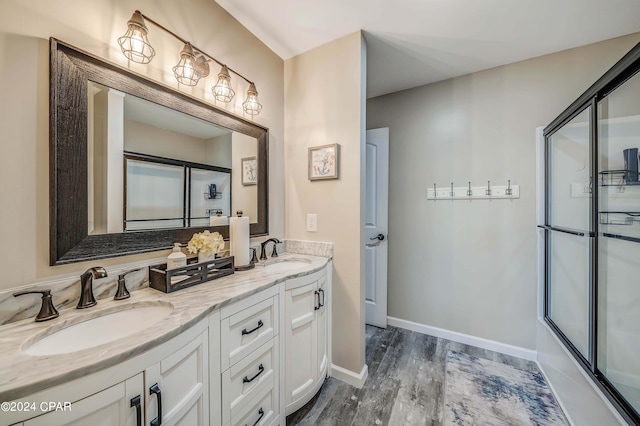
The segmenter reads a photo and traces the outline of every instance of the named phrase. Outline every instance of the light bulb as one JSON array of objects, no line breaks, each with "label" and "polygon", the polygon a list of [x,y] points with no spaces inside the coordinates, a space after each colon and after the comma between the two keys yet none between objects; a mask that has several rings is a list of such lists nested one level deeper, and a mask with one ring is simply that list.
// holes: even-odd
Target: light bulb
[{"label": "light bulb", "polygon": [[215,86],[212,87],[212,91],[216,100],[225,102],[229,102],[234,98],[235,92],[232,88],[230,82],[230,75],[227,66],[223,65],[218,75],[218,81]]},{"label": "light bulb", "polygon": [[128,28],[126,33],[117,40],[124,55],[130,60],[139,63],[146,64],[150,62],[155,55],[155,51],[150,44],[147,37],[148,31],[142,13],[136,10],[128,22]]},{"label": "light bulb", "polygon": [[189,86],[195,86],[198,82],[201,76],[197,73],[195,64],[196,60],[195,55],[190,43],[186,43],[180,54],[180,59],[177,65],[173,67],[173,71],[176,78],[180,83]]},{"label": "light bulb", "polygon": [[258,93],[254,84],[255,83],[250,83],[249,89],[247,91],[247,96],[245,100],[242,105],[245,112],[253,116],[259,114],[263,106],[259,102],[258,97]]}]

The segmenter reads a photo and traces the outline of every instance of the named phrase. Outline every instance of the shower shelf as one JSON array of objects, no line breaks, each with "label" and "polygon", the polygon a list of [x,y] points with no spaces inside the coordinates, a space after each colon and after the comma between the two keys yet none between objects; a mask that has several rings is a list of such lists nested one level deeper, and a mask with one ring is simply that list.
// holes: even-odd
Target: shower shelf
[{"label": "shower shelf", "polygon": [[215,197],[212,197],[210,193],[206,192],[204,194],[203,192],[204,198],[205,200],[222,199],[223,197],[223,192],[217,192],[215,193]]},{"label": "shower shelf", "polygon": [[[638,182],[638,177],[640,177],[640,173],[632,171],[626,170],[606,170],[599,172],[600,178],[599,182],[600,186],[627,186],[640,185],[640,182]],[[636,179],[632,184],[626,182],[626,176],[629,174],[635,175]]]},{"label": "shower shelf", "polygon": [[600,234],[605,237],[640,243],[640,231],[639,227],[633,225],[640,223],[640,212],[622,211],[604,211],[599,213],[599,224],[601,225]]},{"label": "shower shelf", "polygon": [[640,222],[640,212],[618,211],[603,211],[599,213],[600,218],[599,223],[603,225],[627,225],[625,226],[633,225],[634,222]]}]

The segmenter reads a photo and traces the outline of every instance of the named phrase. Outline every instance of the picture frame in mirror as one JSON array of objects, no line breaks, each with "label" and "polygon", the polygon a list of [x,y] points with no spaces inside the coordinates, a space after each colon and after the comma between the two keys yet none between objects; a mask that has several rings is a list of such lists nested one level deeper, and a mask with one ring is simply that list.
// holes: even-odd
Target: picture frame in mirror
[{"label": "picture frame in mirror", "polygon": [[258,177],[258,169],[257,160],[255,156],[251,157],[241,158],[242,172],[242,186],[257,185]]}]

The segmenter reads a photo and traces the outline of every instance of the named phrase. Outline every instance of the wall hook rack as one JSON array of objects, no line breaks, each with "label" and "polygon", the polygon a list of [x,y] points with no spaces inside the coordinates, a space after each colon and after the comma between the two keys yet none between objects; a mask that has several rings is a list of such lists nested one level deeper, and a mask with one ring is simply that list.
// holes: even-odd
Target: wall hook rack
[{"label": "wall hook rack", "polygon": [[487,181],[487,186],[481,187],[475,187],[471,186],[471,180],[466,187],[455,187],[452,181],[450,187],[438,188],[435,182],[433,188],[427,191],[427,199],[434,200],[462,200],[485,199],[514,199],[519,198],[519,185],[512,185],[509,179],[507,185],[491,185],[491,181]]}]

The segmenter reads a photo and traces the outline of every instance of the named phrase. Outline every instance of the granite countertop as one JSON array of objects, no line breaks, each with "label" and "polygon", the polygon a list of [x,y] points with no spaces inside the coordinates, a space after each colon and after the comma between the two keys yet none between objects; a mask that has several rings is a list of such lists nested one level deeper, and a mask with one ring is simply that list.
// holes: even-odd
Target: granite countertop
[{"label": "granite countertop", "polygon": [[[269,272],[269,268],[260,266],[248,271],[240,272],[169,294],[148,288],[132,292],[129,299],[118,301],[113,300],[99,301],[98,305],[87,310],[68,309],[61,311],[59,317],[53,320],[37,323],[31,318],[0,327],[0,401],[11,401],[120,363],[144,352],[176,336],[191,327],[217,309],[276,285],[290,278],[307,275],[323,268],[330,259],[325,257],[288,253],[282,253],[276,262],[292,259],[306,259],[310,264],[290,272]],[[21,351],[22,346],[36,335],[49,334],[77,322],[79,317],[90,319],[132,304],[137,306],[152,305],[156,303],[171,304],[174,309],[169,316],[159,321],[152,327],[110,343],[70,353],[42,356],[29,355]]]}]

